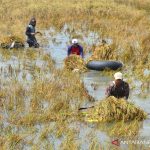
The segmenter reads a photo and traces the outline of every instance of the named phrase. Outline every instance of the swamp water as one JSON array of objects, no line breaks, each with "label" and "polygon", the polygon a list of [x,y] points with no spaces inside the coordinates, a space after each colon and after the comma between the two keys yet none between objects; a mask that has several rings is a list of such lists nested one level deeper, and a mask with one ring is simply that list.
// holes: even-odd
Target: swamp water
[{"label": "swamp water", "polygon": [[[81,31],[75,31],[67,26],[65,26],[62,31],[58,33],[52,28],[43,32],[45,36],[38,40],[41,41],[45,40],[47,42],[42,46],[42,50],[34,50],[29,52],[29,57],[23,57],[25,50],[15,51],[15,55],[10,51],[5,54],[1,53],[0,65],[1,71],[0,78],[1,76],[1,86],[5,86],[3,80],[7,80],[7,83],[13,79],[18,81],[22,83],[28,90],[28,88],[32,82],[32,80],[36,75],[45,77],[51,75],[51,70],[47,69],[51,64],[51,62],[48,62],[46,58],[50,55],[54,59],[56,68],[59,69],[63,68],[63,62],[67,55],[67,46],[70,45],[71,40],[74,36],[78,35],[81,42],[80,43],[84,46],[85,52],[85,61],[91,54],[91,47],[95,44],[100,43],[100,39],[97,33],[93,32]],[[108,149],[117,148],[111,144],[112,140],[117,138],[116,136],[110,137],[107,132],[99,129],[96,124],[92,123],[86,123],[75,121],[69,124],[69,128],[78,130],[78,136],[74,137],[76,142],[80,144],[80,149],[86,150],[89,149]],[[26,141],[32,141],[32,144],[36,144],[39,149],[44,149],[43,146],[45,144],[51,143],[52,147],[46,147],[49,149],[61,149],[62,141],[66,139],[65,135],[60,137],[59,138],[51,134],[45,141],[39,143],[39,139],[42,131],[46,128],[55,128],[55,122],[51,123],[37,124],[33,127],[27,128],[10,125],[5,118],[1,124],[1,128],[0,133],[4,134],[2,128],[12,128],[14,133],[29,132],[34,132],[31,136],[26,137]],[[83,80],[84,84],[90,95],[94,97],[96,101],[95,103],[105,97],[105,90],[107,86],[112,79],[112,77],[103,74],[103,73],[95,71],[89,71],[81,75],[81,80]],[[144,110],[148,113],[150,113],[150,105],[149,100],[150,96],[147,92],[147,98],[143,98],[139,96],[140,90],[140,84],[138,81],[136,88],[132,90],[130,98],[135,104]],[[150,119],[143,120],[143,124],[139,131],[138,137],[141,138],[141,137],[150,140]],[[22,145],[22,149],[32,149],[30,143]],[[93,102],[88,102],[83,104],[84,108],[93,105]],[[26,105],[25,112],[28,112],[28,107],[29,101],[27,96],[25,107]],[[127,149],[128,145],[123,143],[121,146],[122,149]],[[4,115],[7,119],[7,112],[0,110],[0,114],[6,114]],[[44,70],[45,74],[40,74],[40,70]],[[43,107],[47,107],[47,103],[44,103]],[[111,39],[107,41],[111,43]],[[147,149],[150,145],[146,145]],[[138,145],[139,147],[142,145]],[[12,86],[13,84],[9,85]],[[43,60],[46,59],[46,61]]]}]

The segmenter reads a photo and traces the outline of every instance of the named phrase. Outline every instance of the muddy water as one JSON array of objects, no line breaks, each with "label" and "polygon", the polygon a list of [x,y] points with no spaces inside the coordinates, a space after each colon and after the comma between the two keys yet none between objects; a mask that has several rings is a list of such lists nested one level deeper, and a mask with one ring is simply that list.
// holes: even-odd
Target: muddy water
[{"label": "muddy water", "polygon": [[[67,26],[61,31],[62,32],[56,33],[54,29],[52,29],[45,31],[45,34],[48,39],[48,45],[46,51],[52,55],[56,62],[56,67],[60,68],[63,67],[63,61],[66,57],[67,55],[67,48],[71,42],[71,35],[72,33],[67,31]],[[105,97],[105,89],[112,79],[110,76],[104,76],[101,72],[89,70],[88,72],[82,75],[83,83],[84,81],[85,86],[90,94],[94,97],[97,102]],[[107,133],[94,129],[93,125],[91,124],[74,123],[72,127],[78,127],[80,130],[79,140],[81,140],[83,144],[82,145],[82,149],[88,149],[88,143],[90,142],[88,138],[87,139],[88,134],[94,132],[97,137],[102,145],[106,142],[110,143],[111,142],[111,138],[107,135]],[[88,32],[77,31],[75,34],[80,36],[79,40],[86,50],[85,56],[85,60],[91,55],[90,51],[93,44],[97,44],[101,41],[99,36],[96,33],[92,32]],[[137,81],[135,89],[131,91],[130,97],[129,100],[133,102],[138,106],[145,110],[148,113],[150,113],[150,102],[149,104],[150,95],[147,90],[146,96],[147,94],[147,98],[144,98],[140,96],[140,82]],[[150,119],[146,119],[143,123],[143,125],[139,132],[139,137],[143,137],[148,138],[150,139]],[[83,105],[85,106],[89,106],[94,104],[88,103]],[[108,42],[111,43],[112,41],[108,39]]]},{"label": "muddy water", "polygon": [[[96,32],[80,31],[82,30],[75,31],[72,27],[65,26],[62,31],[58,33],[52,28],[43,32],[45,36],[37,40],[42,42],[44,38],[47,42],[41,46],[45,54],[50,54],[55,61],[56,68],[63,68],[63,62],[67,55],[67,47],[70,45],[73,35],[77,35],[79,38],[79,42],[84,46],[85,54],[85,61],[91,54],[91,48],[93,44],[99,44],[101,40]],[[0,66],[1,70],[0,75],[2,81],[6,79],[11,80],[15,73],[16,79],[25,84],[25,86],[31,83],[32,79],[36,74],[32,68],[38,68],[42,69],[47,68],[47,63],[43,61],[41,57],[40,52],[37,52],[39,57],[36,58],[31,61],[27,58],[23,59],[22,61],[16,57],[12,56],[8,59],[4,59],[0,55]],[[79,129],[79,135],[76,139],[76,141],[81,143],[81,149],[85,150],[89,149],[89,146],[94,137],[96,137],[101,145],[105,145],[110,144],[112,139],[107,133],[97,129],[94,124],[88,123],[75,122],[70,124],[70,128]],[[82,79],[89,93],[95,98],[96,102],[104,98],[105,96],[105,91],[106,87],[112,79],[110,76],[104,76],[101,72],[95,71],[89,71],[81,75],[81,79]],[[147,112],[150,113],[150,102],[149,104],[150,95],[143,99],[140,95],[140,87],[139,89],[141,83],[138,80],[136,83],[136,87],[131,93],[130,98],[135,104],[139,106]],[[150,137],[150,119],[146,119],[143,124],[139,132],[139,137]],[[53,141],[53,145],[56,150],[62,143],[63,138],[59,139],[50,135],[49,141]],[[40,133],[44,129],[46,125],[38,125],[34,127],[38,132],[34,136],[38,137],[34,139],[33,143],[37,144],[36,143]],[[90,106],[95,103],[87,103],[82,106]],[[3,126],[9,126],[6,121]],[[30,149],[30,147],[25,147],[25,149]],[[111,43],[112,41],[108,39],[108,42]],[[29,141],[33,136],[29,137]],[[28,109],[28,102],[26,106]],[[45,106],[46,108],[46,103]],[[7,117],[7,112],[6,115]]]}]

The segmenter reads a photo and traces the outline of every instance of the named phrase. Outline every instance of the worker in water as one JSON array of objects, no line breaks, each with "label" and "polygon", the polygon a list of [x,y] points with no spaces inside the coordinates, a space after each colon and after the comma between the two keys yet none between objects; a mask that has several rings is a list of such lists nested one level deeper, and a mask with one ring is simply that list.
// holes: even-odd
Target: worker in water
[{"label": "worker in water", "polygon": [[104,39],[102,39],[102,41],[101,45],[104,46],[107,44],[106,40]]},{"label": "worker in water", "polygon": [[108,44],[105,39],[102,39],[102,43],[100,47],[101,48],[101,52],[100,56],[101,54],[101,59],[106,60],[112,59],[112,52],[113,52],[111,48]]},{"label": "worker in water", "polygon": [[123,81],[123,76],[121,72],[118,72],[114,74],[114,76],[115,80],[107,87],[106,91],[106,95],[107,97],[112,96],[116,97],[117,98],[125,98],[127,100],[129,96],[129,86],[127,82]]},{"label": "worker in water", "polygon": [[36,24],[36,19],[34,18],[32,18],[29,23],[29,24],[26,29],[27,41],[27,42],[29,45],[29,47],[39,48],[39,44],[37,42],[35,35],[38,33],[42,34],[40,32],[36,32],[35,28]]},{"label": "worker in water", "polygon": [[81,56],[83,58],[84,57],[83,50],[82,45],[81,47],[78,43],[78,40],[76,39],[72,39],[72,44],[68,49],[68,56],[72,55],[70,54],[75,54]]},{"label": "worker in water", "polygon": [[114,55],[113,54],[113,50],[112,49],[105,39],[102,39],[101,44],[100,45],[95,47],[92,55],[90,59],[88,60],[108,60],[113,59]]}]

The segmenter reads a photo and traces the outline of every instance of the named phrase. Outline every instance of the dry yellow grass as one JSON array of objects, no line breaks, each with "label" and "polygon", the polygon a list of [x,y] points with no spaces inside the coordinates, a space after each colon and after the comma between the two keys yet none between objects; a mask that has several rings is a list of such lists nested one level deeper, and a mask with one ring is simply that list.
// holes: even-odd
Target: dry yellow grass
[{"label": "dry yellow grass", "polygon": [[135,120],[142,120],[146,119],[147,115],[144,111],[137,107],[133,104],[123,99],[117,99],[114,97],[108,97],[108,98],[100,102],[95,107],[88,112],[84,114],[85,116],[85,120],[89,122],[107,122],[118,121],[123,120],[125,122]]},{"label": "dry yellow grass", "polygon": [[[38,140],[38,144],[33,143],[37,134],[35,130],[36,126],[54,123],[56,127],[53,132],[56,137],[61,137],[66,134],[66,140],[63,141],[61,145],[63,149],[69,149],[73,146],[75,150],[79,147],[79,143],[76,142],[75,138],[78,134],[75,130],[68,129],[70,120],[76,121],[82,119],[78,115],[78,109],[82,103],[91,99],[80,79],[79,74],[74,74],[70,72],[58,70],[55,70],[54,63],[50,55],[44,54],[40,50],[36,50],[31,49],[24,51],[17,50],[7,51],[0,49],[0,52],[4,60],[9,60],[13,56],[17,57],[21,63],[19,67],[15,70],[10,65],[9,69],[12,75],[9,79],[2,81],[2,86],[0,98],[0,108],[3,113],[0,116],[1,121],[10,125],[5,127],[0,123],[1,126],[0,131],[2,133],[2,137],[0,137],[0,146],[4,149],[16,148],[21,149],[24,144],[30,146],[34,149],[40,149],[39,145],[43,145],[43,149],[52,148],[52,143],[46,144],[44,142],[41,144],[41,139],[48,139],[48,135],[51,134],[51,128],[46,128],[40,131],[40,135]],[[149,74],[143,78],[143,68],[150,69],[149,44],[149,33],[150,29],[149,14],[149,0],[126,0],[128,1],[120,0],[107,0],[96,1],[86,0],[82,1],[72,0],[12,0],[6,0],[1,2],[0,13],[0,39],[10,35],[16,35],[25,40],[25,29],[31,17],[34,16],[37,18],[37,28],[42,30],[53,26],[59,31],[66,24],[70,25],[73,30],[80,28],[84,30],[83,26],[89,31],[95,31],[103,38],[111,38],[113,41],[115,52],[119,56],[118,59],[121,60],[127,64],[133,64],[133,71],[137,74],[137,78],[150,82]],[[17,78],[20,70],[30,70],[31,75],[33,75],[32,84],[19,82]],[[138,134],[139,127],[136,123],[127,125],[125,129],[130,128],[134,134]],[[28,130],[33,130],[34,127],[34,132],[30,136],[30,140],[28,140],[21,134],[28,132]],[[41,69],[34,61],[39,58],[46,62]],[[118,124],[110,132],[112,136],[114,132],[117,134],[125,134],[126,131],[117,132]],[[92,141],[91,149],[96,146],[98,142]],[[133,125],[138,127],[138,128],[132,130]],[[48,76],[45,75],[49,72]],[[122,128],[124,126],[122,122]]]},{"label": "dry yellow grass", "polygon": [[142,122],[136,121],[138,120],[135,120],[131,121],[125,123],[124,121],[121,121],[113,123],[109,124],[111,123],[97,124],[97,128],[108,133],[111,136],[128,138],[133,138],[137,136],[141,127],[142,127]]},{"label": "dry yellow grass", "polygon": [[[1,37],[12,34],[17,35],[25,39],[25,35],[24,34],[26,26],[33,15],[37,18],[37,27],[42,29],[50,26],[54,26],[58,29],[61,29],[66,23],[72,25],[74,29],[78,28],[82,28],[82,25],[86,24],[87,29],[95,31],[100,34],[102,38],[112,38],[115,45],[115,49],[118,50],[119,58],[126,62],[131,58],[129,54],[131,50],[135,51],[139,51],[143,55],[143,52],[147,51],[143,46],[142,41],[149,36],[150,25],[149,20],[149,2],[146,0],[143,1],[141,0],[136,1],[132,0],[125,1],[111,0],[107,1],[103,0],[99,1],[92,1],[88,0],[82,1],[70,0],[72,1],[64,0],[46,0],[42,2],[39,0],[32,0],[14,1],[6,0],[5,2],[3,1],[1,5],[3,6],[0,10],[0,17]],[[149,56],[146,52],[140,61],[144,62]],[[137,53],[133,53],[131,60],[139,62],[139,60],[133,60],[134,57],[137,57]],[[136,43],[139,43],[140,49],[136,46]]]},{"label": "dry yellow grass", "polygon": [[95,60],[117,60],[118,55],[117,54],[116,52],[115,54],[115,48],[114,50],[112,45],[112,47],[106,44],[102,44],[104,45],[100,45],[96,47],[93,51],[93,52],[92,56],[88,59],[88,61]]},{"label": "dry yellow grass", "polygon": [[84,61],[80,56],[76,55],[70,55],[70,56],[66,58],[64,62],[65,64],[64,68],[68,70],[69,71],[74,71],[72,70],[76,69],[80,72],[83,72],[87,70],[86,65]]}]

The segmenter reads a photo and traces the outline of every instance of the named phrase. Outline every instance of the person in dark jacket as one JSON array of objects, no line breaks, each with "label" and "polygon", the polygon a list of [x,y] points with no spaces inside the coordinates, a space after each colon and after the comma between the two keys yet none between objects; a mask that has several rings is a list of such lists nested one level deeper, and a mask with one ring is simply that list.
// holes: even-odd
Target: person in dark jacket
[{"label": "person in dark jacket", "polygon": [[106,96],[109,97],[109,96],[113,96],[117,98],[125,98],[127,100],[129,96],[129,93],[130,89],[129,91],[129,86],[127,82],[123,81],[122,73],[120,72],[118,72],[114,74],[115,81],[114,81],[107,87],[106,92]]},{"label": "person in dark jacket", "polygon": [[27,41],[27,42],[29,45],[29,47],[39,48],[39,44],[37,42],[35,35],[40,32],[36,32],[35,28],[36,24],[36,19],[34,18],[32,18],[29,23],[29,24],[26,29]]},{"label": "person in dark jacket", "polygon": [[78,43],[78,40],[77,39],[73,39],[72,41],[72,45],[70,47],[69,45],[68,52],[68,56],[72,55],[70,54],[75,54],[81,56],[83,58],[84,57],[83,50],[82,45],[81,47]]}]

